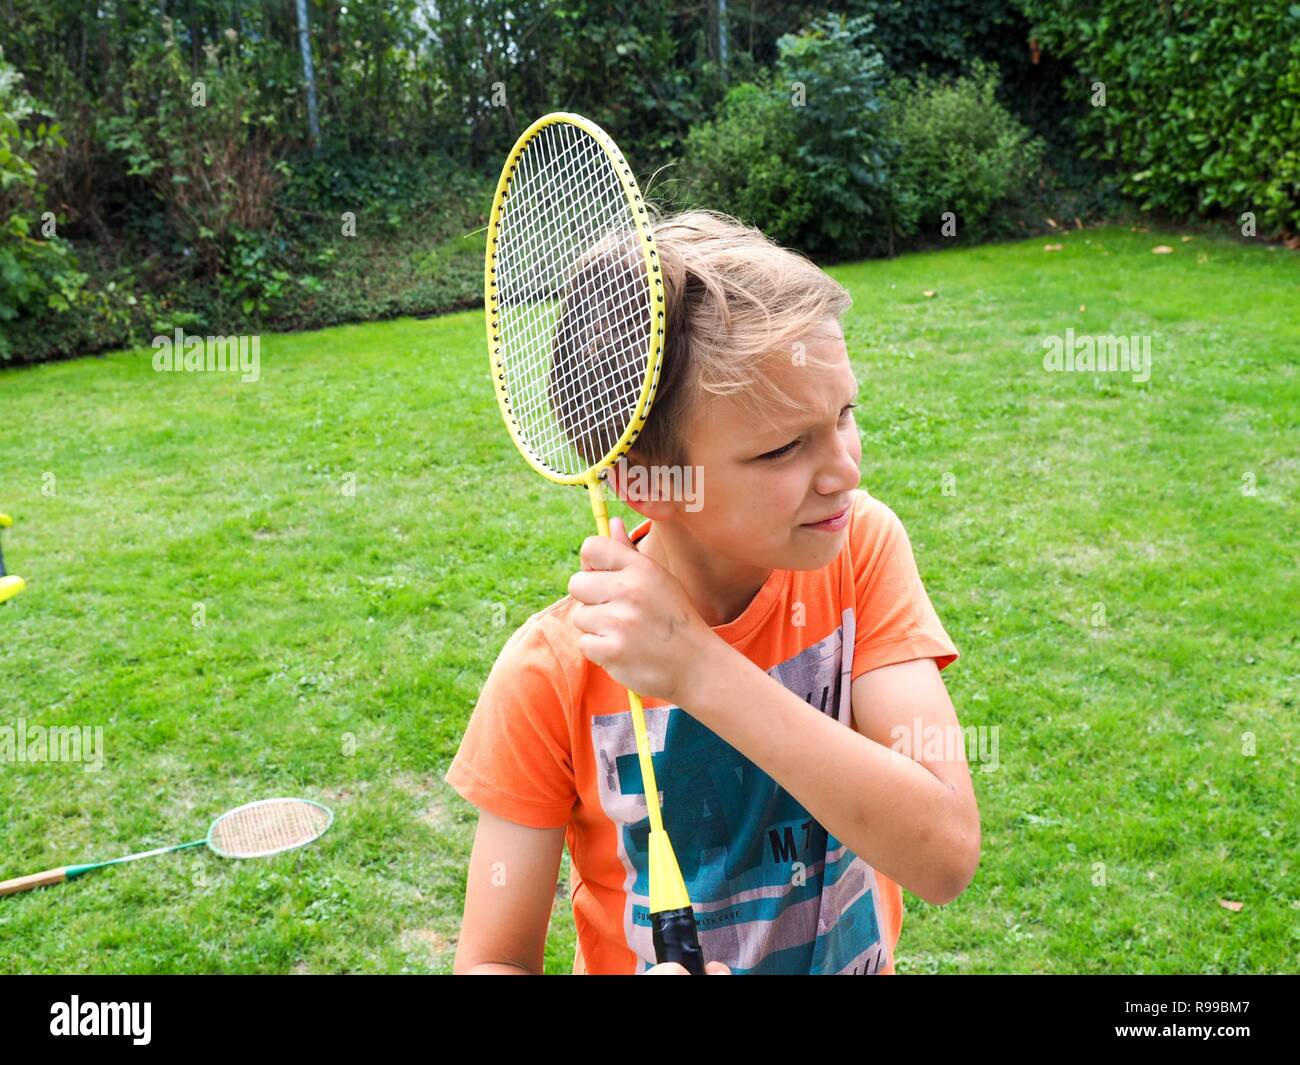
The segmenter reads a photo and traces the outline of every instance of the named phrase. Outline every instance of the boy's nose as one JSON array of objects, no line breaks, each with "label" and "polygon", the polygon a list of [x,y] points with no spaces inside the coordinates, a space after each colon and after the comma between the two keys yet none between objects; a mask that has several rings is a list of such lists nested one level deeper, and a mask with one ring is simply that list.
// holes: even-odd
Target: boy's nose
[{"label": "boy's nose", "polygon": [[855,440],[850,442],[839,441],[831,451],[824,467],[819,472],[814,483],[814,488],[819,495],[828,496],[853,490],[859,486],[861,479],[859,463],[860,447]]}]

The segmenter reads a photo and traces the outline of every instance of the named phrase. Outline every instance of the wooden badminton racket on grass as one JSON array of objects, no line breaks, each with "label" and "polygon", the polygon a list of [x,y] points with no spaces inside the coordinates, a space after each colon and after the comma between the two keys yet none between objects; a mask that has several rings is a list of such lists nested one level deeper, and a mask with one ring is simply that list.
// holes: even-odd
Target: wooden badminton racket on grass
[{"label": "wooden badminton racket on grass", "polygon": [[252,802],[226,812],[213,821],[205,839],[139,853],[105,862],[67,866],[0,882],[0,896],[12,894],[65,882],[97,869],[180,850],[206,845],[219,856],[240,859],[267,856],[303,846],[319,838],[332,824],[333,814],[329,808],[310,800],[291,798],[276,798]]},{"label": "wooden badminton racket on grass", "polygon": [[[610,536],[601,478],[628,451],[646,423],[659,378],[665,335],[665,292],[650,216],[630,167],[615,143],[597,124],[572,113],[552,113],[537,120],[519,138],[504,164],[490,212],[485,263],[485,307],[490,366],[500,411],[514,443],[532,468],[552,482],[586,487],[599,535]],[[706,975],[694,914],[675,853],[663,825],[641,698],[627,691],[649,815],[649,900],[657,962],[679,962],[693,975]]]}]

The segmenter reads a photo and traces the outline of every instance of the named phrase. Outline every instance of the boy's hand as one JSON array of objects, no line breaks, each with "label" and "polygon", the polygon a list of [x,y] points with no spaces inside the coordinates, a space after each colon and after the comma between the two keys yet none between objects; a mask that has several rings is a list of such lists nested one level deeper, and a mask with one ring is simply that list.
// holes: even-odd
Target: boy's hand
[{"label": "boy's hand", "polygon": [[[657,964],[642,975],[690,975],[687,969],[679,963],[671,962]],[[706,965],[706,975],[732,975],[731,971],[725,963],[710,960]]]},{"label": "boy's hand", "polygon": [[579,603],[570,616],[583,634],[577,643],[582,654],[631,691],[679,705],[685,688],[709,643],[717,638],[692,605],[680,582],[656,562],[638,553],[628,537],[620,517],[610,519],[610,537],[590,536],[584,542],[580,553],[584,571],[572,575],[567,590]]}]

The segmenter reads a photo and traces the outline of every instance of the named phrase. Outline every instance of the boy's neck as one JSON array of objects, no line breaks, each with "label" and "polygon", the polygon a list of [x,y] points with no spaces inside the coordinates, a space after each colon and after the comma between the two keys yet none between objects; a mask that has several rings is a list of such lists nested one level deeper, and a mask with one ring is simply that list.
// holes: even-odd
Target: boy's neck
[{"label": "boy's neck", "polygon": [[680,535],[670,524],[654,523],[636,545],[639,551],[672,573],[680,582],[703,620],[713,629],[739,619],[773,571],[760,569],[703,552],[692,537]]}]

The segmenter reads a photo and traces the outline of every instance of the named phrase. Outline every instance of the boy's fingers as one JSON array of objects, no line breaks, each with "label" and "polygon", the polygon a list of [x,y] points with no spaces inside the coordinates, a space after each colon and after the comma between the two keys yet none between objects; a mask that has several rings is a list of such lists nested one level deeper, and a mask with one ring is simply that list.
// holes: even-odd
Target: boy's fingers
[{"label": "boy's fingers", "polygon": [[690,975],[688,971],[681,964],[673,962],[659,963],[646,971],[645,975]]},{"label": "boy's fingers", "polygon": [[598,610],[598,606],[576,606],[570,613],[570,618],[575,627],[584,633],[593,634],[600,632]]},{"label": "boy's fingers", "polygon": [[610,524],[611,538],[616,542],[635,549],[631,541],[621,517],[615,517],[610,519]]},{"label": "boy's fingers", "polygon": [[604,637],[590,633],[585,633],[578,639],[578,648],[581,654],[590,662],[599,667],[604,668],[604,663],[606,659],[606,641]]},{"label": "boy's fingers", "polygon": [[609,601],[611,584],[608,575],[602,571],[585,571],[571,575],[568,584],[568,594],[583,604],[594,605]]},{"label": "boy's fingers", "polygon": [[584,540],[580,554],[584,568],[596,570],[610,570],[621,569],[641,558],[635,548],[626,543],[621,543],[608,537],[598,536],[589,536]]},{"label": "boy's fingers", "polygon": [[617,591],[616,578],[601,570],[592,570],[587,572],[575,573],[569,578],[568,593],[584,606],[600,606],[604,603],[613,602]]},{"label": "boy's fingers", "polygon": [[[643,975],[690,975],[689,971],[679,963],[668,962],[656,964]],[[731,975],[731,971],[726,964],[718,961],[712,961],[705,963],[706,975]]]}]

